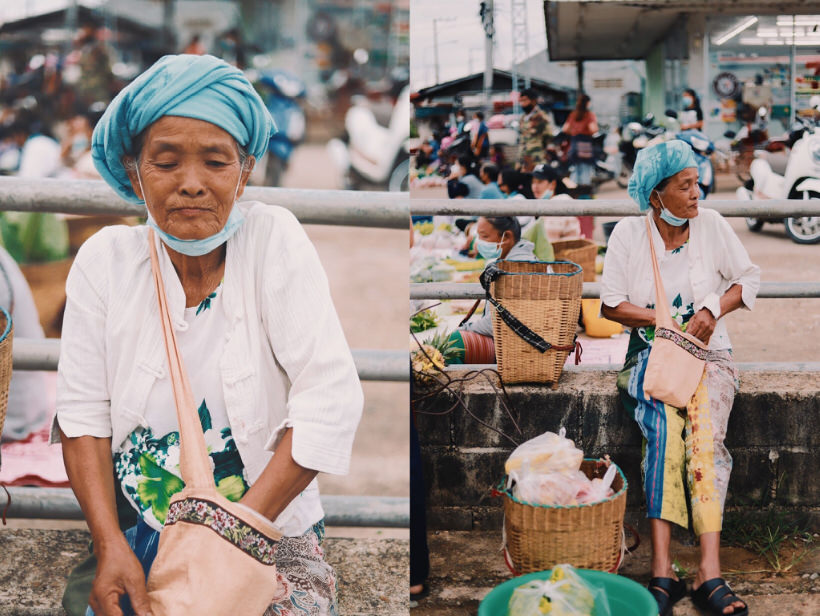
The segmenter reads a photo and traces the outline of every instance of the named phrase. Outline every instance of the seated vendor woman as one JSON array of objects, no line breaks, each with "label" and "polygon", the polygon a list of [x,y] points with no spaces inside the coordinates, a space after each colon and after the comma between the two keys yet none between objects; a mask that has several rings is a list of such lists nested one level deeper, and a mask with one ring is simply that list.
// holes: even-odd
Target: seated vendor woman
[{"label": "seated vendor woman", "polygon": [[721,577],[719,551],[723,509],[733,461],[724,441],[738,380],[724,317],[738,308],[752,309],[759,287],[760,269],[751,262],[747,252],[725,219],[714,210],[700,207],[697,166],[690,145],[677,139],[640,151],[628,187],[629,194],[647,214],[660,273],[674,324],[707,345],[706,362],[699,386],[685,408],[675,408],[644,393],[644,377],[655,331],[655,288],[649,238],[645,217],[625,217],[616,226],[609,241],[604,266],[601,295],[603,316],[632,328],[625,364],[616,381],[625,407],[638,424],[644,438],[643,481],[652,541],[652,577],[648,587],[658,603],[660,616],[672,614],[672,606],[686,594],[686,583],[675,576],[670,549],[672,523],[688,528],[690,509],[693,529],[700,542],[700,562],[692,584],[692,599],[706,614],[748,615],[748,608]]},{"label": "seated vendor woman", "polygon": [[[492,218],[480,217],[476,224],[476,248],[480,256],[486,260],[502,259],[520,261],[536,261],[533,242],[521,239],[521,227],[516,217],[498,217]],[[449,337],[455,348],[455,352],[448,363],[455,364],[485,364],[496,363],[493,336],[492,307],[486,306],[482,316],[464,324]]]},{"label": "seated vendor woman", "polygon": [[[282,536],[273,549],[277,592],[264,614],[337,614],[336,573],[323,556],[324,516],[316,478],[318,472],[346,474],[363,400],[356,368],[336,314],[318,255],[297,219],[285,208],[254,201],[238,203],[255,163],[265,152],[275,127],[266,106],[241,71],[212,56],[182,55],[164,57],[117,94],[93,132],[92,149],[96,169],[121,198],[146,207],[147,225],[106,227],[87,240],[76,256],[66,283],[67,295],[58,373],[56,416],[52,438],[61,440],[67,474],[90,530],[94,553],[71,573],[62,602],[68,616],[145,616],[153,609],[145,582],[157,554],[160,532],[172,519],[172,498],[185,487],[180,468],[180,430],[170,369],[163,345],[163,332],[150,255],[155,249],[177,351],[184,363],[218,492],[272,521]],[[251,536],[234,518],[210,517],[237,530],[231,537]],[[206,598],[216,597],[220,587],[216,581]],[[253,547],[247,542],[238,546],[247,553]]]}]

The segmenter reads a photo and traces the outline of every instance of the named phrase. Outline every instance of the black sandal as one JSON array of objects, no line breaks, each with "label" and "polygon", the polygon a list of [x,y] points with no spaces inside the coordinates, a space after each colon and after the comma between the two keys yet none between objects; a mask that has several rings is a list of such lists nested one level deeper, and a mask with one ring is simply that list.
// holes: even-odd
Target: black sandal
[{"label": "black sandal", "polygon": [[[727,582],[721,578],[713,578],[700,585],[697,589],[692,591],[691,596],[693,601],[697,607],[703,610],[707,610],[710,615],[721,616],[747,616],[749,612],[747,604],[735,594],[729,586]],[[724,615],[724,609],[731,606],[736,601],[740,601],[745,606],[742,608],[733,608],[734,611]]]},{"label": "black sandal", "polygon": [[672,613],[672,607],[686,595],[686,583],[682,580],[676,580],[666,577],[653,577],[648,584],[648,589],[655,599],[658,605],[659,611],[659,616],[670,616]]}]

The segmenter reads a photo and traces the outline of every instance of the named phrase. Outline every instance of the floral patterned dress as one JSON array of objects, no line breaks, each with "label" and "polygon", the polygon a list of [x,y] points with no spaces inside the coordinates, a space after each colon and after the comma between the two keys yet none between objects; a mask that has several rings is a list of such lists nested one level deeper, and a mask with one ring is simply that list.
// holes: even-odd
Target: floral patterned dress
[{"label": "floral patterned dress", "polygon": [[[138,514],[138,524],[125,531],[126,538],[148,574],[156,554],[160,531],[168,515],[170,498],[184,487],[179,468],[180,444],[178,422],[169,378],[157,379],[148,401],[145,416],[147,426],[136,428],[114,456],[115,475],[125,498]],[[185,323],[175,332],[195,399],[201,400],[198,412],[218,491],[231,501],[238,501],[249,488],[248,478],[231,431],[219,376],[219,360],[226,335],[221,285],[197,306],[185,309]],[[333,616],[337,614],[335,573],[325,560],[321,545],[324,538],[324,522],[320,521],[300,536],[282,538],[276,547],[277,593],[265,616]],[[125,605],[124,614],[134,614],[129,605]],[[88,606],[85,616],[93,616],[93,611]]]},{"label": "floral patterned dress", "polygon": [[[724,443],[729,416],[737,386],[736,373],[729,350],[709,351],[701,383],[686,408],[677,409],[645,395],[643,379],[655,331],[655,327],[639,327],[632,330],[624,367],[619,374],[617,383],[625,409],[637,422],[644,438],[642,469],[643,486],[647,504],[647,517],[666,520],[685,527],[689,525],[689,511],[693,528],[697,535],[721,530],[723,509],[733,460]],[[695,313],[689,273],[690,245],[688,241],[681,246],[665,253],[658,261],[673,320],[684,330]]]}]

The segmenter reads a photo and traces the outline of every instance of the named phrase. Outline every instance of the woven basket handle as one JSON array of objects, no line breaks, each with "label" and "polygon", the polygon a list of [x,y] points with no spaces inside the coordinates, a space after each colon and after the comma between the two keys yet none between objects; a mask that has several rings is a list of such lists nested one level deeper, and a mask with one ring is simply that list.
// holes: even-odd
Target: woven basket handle
[{"label": "woven basket handle", "polygon": [[549,343],[510,313],[496,298],[492,297],[490,290],[492,282],[505,273],[493,262],[488,265],[480,277],[481,284],[485,290],[486,301],[494,306],[499,316],[519,337],[541,353],[551,349],[559,351],[576,351],[575,364],[580,364],[580,345],[574,340],[572,345],[554,345]]}]

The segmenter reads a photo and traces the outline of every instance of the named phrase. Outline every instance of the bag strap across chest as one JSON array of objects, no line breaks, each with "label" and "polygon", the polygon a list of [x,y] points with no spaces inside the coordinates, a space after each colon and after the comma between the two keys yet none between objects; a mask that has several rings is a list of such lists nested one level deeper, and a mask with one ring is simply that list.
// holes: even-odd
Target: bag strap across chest
[{"label": "bag strap across chest", "polygon": [[148,237],[149,241],[152,271],[162,325],[169,370],[180,431],[180,471],[187,488],[207,488],[216,489],[208,457],[207,449],[199,417],[175,334],[169,311],[157,253],[154,230],[149,228]]}]

